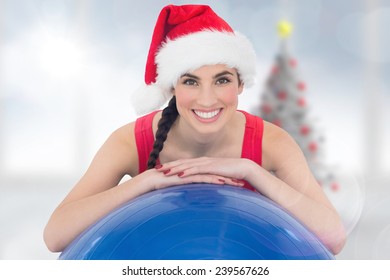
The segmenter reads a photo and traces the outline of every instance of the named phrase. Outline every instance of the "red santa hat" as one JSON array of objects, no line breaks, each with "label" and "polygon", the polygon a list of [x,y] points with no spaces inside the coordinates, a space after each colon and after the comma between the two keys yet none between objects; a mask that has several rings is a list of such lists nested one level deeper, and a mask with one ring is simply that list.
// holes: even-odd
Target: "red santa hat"
[{"label": "red santa hat", "polygon": [[236,68],[242,82],[247,86],[251,86],[254,82],[256,71],[256,56],[252,46],[248,39],[235,31],[207,5],[184,5],[180,6],[168,5],[162,9],[156,23],[152,38],[146,65],[145,76],[145,84],[134,93],[134,107],[139,115],[159,108],[172,97],[172,89],[180,77],[187,72],[197,69],[204,65],[224,64],[232,68]]}]

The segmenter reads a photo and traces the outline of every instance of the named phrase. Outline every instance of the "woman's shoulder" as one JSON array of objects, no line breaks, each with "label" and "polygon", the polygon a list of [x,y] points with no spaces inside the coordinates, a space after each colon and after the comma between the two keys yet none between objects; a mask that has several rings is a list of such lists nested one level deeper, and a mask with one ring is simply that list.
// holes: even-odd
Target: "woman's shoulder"
[{"label": "woman's shoulder", "polygon": [[238,109],[237,111],[244,115],[247,120],[249,119],[249,120],[253,119],[262,120],[262,118],[261,117],[254,114],[250,113],[247,111]]},{"label": "woman's shoulder", "polygon": [[274,124],[264,120],[263,144],[263,164],[269,167],[266,169],[273,170],[282,161],[288,156],[299,155],[302,153],[298,145],[291,135],[287,131],[280,127]]},{"label": "woman's shoulder", "polygon": [[289,134],[285,130],[278,126],[265,120],[259,116],[248,112],[243,110],[238,110],[238,112],[240,112],[245,116],[247,123],[247,124],[252,122],[258,122],[262,123],[262,126],[264,131],[264,135],[267,139],[266,140],[273,142],[273,141],[282,140],[287,138],[291,138],[292,139]]},{"label": "woman's shoulder", "polygon": [[264,130],[264,137],[271,141],[281,140],[285,138],[290,138],[290,136],[288,132],[282,128],[272,123],[265,120],[263,120]]},{"label": "woman's shoulder", "polygon": [[132,174],[134,174],[138,171],[138,158],[137,141],[140,141],[139,137],[141,137],[139,133],[144,134],[142,131],[149,131],[145,134],[153,140],[154,134],[157,128],[158,121],[161,117],[161,112],[157,111],[136,118],[132,121],[121,126],[114,130],[109,136],[102,148],[104,150],[113,157],[115,157],[118,163],[126,164],[129,171],[130,169]]},{"label": "woman's shoulder", "polygon": [[298,148],[299,149],[298,145],[295,140],[287,131],[280,127],[274,124],[267,121],[263,121],[264,123],[264,129],[263,142],[271,148],[271,147],[276,150],[280,151],[280,147],[284,149],[284,151],[294,150]]},{"label": "woman's shoulder", "polygon": [[137,117],[135,122],[143,122],[147,121],[148,122],[152,121],[157,118],[157,119],[161,118],[161,115],[162,111],[160,110],[155,110],[157,111],[153,111],[144,115],[139,116]]},{"label": "woman's shoulder", "polygon": [[140,116],[135,120],[134,124],[134,128],[137,130],[141,130],[150,129],[151,126],[154,133],[155,132],[157,128],[158,122],[161,118],[161,111],[154,111],[152,112],[142,116]]}]

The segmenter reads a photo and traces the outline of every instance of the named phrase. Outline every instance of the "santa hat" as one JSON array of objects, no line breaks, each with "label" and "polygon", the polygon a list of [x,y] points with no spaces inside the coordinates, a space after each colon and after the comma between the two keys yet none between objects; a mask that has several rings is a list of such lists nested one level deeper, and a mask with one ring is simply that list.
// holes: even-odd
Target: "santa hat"
[{"label": "santa hat", "polygon": [[236,68],[243,83],[247,86],[251,86],[254,81],[256,69],[256,56],[251,44],[246,37],[236,32],[207,5],[184,5],[180,6],[170,5],[162,9],[156,23],[147,60],[145,74],[145,84],[134,93],[133,98],[134,107],[138,114],[143,114],[159,108],[172,97],[172,88],[183,74],[199,68],[204,65],[224,64],[232,68]]}]

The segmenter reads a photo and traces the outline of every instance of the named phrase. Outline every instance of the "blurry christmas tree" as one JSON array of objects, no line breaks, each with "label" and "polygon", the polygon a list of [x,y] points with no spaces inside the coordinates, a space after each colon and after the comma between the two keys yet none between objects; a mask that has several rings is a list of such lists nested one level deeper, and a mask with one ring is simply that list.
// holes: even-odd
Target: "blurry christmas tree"
[{"label": "blurry christmas tree", "polygon": [[280,44],[280,51],[277,55],[269,77],[266,83],[266,88],[262,94],[260,108],[257,108],[254,114],[258,115],[267,121],[279,126],[288,132],[295,140],[301,148],[316,179],[322,187],[328,188],[332,191],[338,191],[340,187],[336,177],[327,167],[324,163],[324,138],[320,131],[315,127],[315,119],[310,115],[310,111],[307,103],[307,89],[305,83],[298,74],[298,62],[289,54],[288,45],[288,38],[292,31],[292,25],[284,20],[278,23],[278,31],[281,39]]}]

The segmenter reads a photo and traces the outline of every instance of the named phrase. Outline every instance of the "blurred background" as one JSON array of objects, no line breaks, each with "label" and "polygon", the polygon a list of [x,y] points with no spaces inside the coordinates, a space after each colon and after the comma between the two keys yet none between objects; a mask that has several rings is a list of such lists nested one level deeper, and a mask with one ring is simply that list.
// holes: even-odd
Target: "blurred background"
[{"label": "blurred background", "polygon": [[[114,129],[136,119],[130,100],[131,92],[143,83],[144,68],[152,32],[159,10],[168,3],[185,5],[186,1],[142,0],[0,0],[0,259],[54,259],[59,256],[47,250],[42,239],[42,231],[51,213],[85,171],[97,150]],[[304,81],[307,106],[315,120],[314,124],[324,137],[322,162],[338,177],[340,187],[325,190],[340,213],[348,231],[348,241],[338,259],[390,259],[390,114],[387,108],[390,104],[390,41],[387,28],[390,24],[390,1],[381,0],[287,0],[283,1],[249,0],[227,0],[223,1],[191,1],[195,3],[208,4],[235,29],[246,35],[253,43],[257,52],[258,83],[240,96],[240,108],[255,113],[261,102],[266,83],[280,49],[280,38],[276,27],[279,20],[287,20],[293,25],[293,31],[288,39],[290,53],[298,63],[296,75]]]}]

